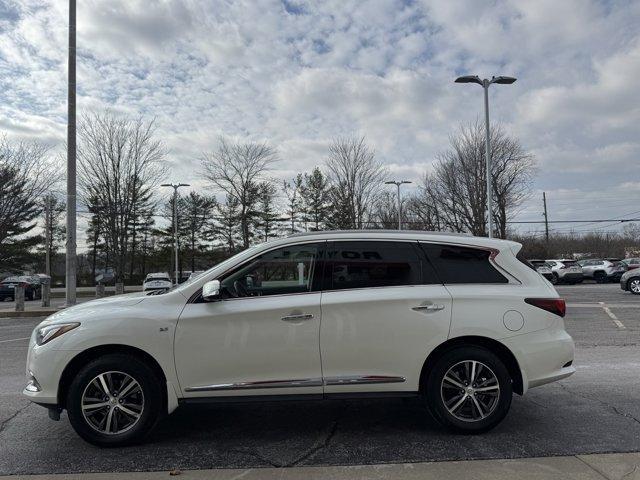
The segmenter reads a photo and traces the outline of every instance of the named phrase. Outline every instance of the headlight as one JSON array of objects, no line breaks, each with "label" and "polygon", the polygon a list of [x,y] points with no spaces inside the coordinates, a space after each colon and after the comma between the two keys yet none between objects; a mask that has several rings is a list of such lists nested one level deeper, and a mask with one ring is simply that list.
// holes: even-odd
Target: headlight
[{"label": "headlight", "polygon": [[36,341],[37,345],[42,345],[47,343],[57,337],[79,326],[81,323],[62,323],[60,324],[53,324],[38,328],[36,334]]}]

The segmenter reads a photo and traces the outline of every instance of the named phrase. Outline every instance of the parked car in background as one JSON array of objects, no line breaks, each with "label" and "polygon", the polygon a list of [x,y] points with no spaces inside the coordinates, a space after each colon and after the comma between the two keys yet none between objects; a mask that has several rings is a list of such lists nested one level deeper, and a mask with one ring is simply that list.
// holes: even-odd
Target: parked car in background
[{"label": "parked car in background", "polygon": [[627,270],[632,270],[638,268],[640,268],[640,258],[627,258],[620,261],[624,264],[625,264]]},{"label": "parked car in background", "polygon": [[4,279],[0,284],[0,301],[4,301],[8,299],[15,300],[15,287],[21,284],[25,287],[25,300],[33,300],[41,298],[42,294],[42,290],[40,280],[37,276],[12,276]]},{"label": "parked car in background", "polygon": [[545,260],[539,259],[531,259],[527,261],[533,265],[536,270],[540,274],[552,283],[556,283],[556,278],[553,274],[551,267]]},{"label": "parked car in background", "polygon": [[302,233],[249,248],[169,292],[157,295],[113,297],[77,305],[47,318],[35,328],[29,343],[25,397],[48,408],[52,419],[59,419],[62,408],[79,436],[99,446],[115,446],[141,441],[161,419],[182,404],[292,398],[315,400],[327,398],[413,397],[429,408],[438,421],[456,432],[479,433],[496,426],[509,411],[513,393],[524,394],[529,389],[573,375],[574,343],[564,327],[565,302],[550,284],[516,256],[522,245],[511,241],[466,236],[397,231],[360,231]]},{"label": "parked car in background", "polygon": [[553,259],[545,261],[550,265],[553,274],[555,278],[553,283],[565,283],[570,284],[581,283],[583,280],[583,274],[581,266],[574,259]]},{"label": "parked car in background", "polygon": [[629,291],[636,295],[640,295],[640,269],[637,268],[626,271],[621,277],[620,280],[620,285],[621,289],[625,291]]},{"label": "parked car in background", "polygon": [[168,273],[164,272],[160,273],[149,273],[146,277],[143,283],[142,287],[143,291],[162,290],[167,290],[171,288],[172,284],[171,279]]},{"label": "parked car in background", "polygon": [[623,274],[626,270],[626,268],[622,262],[599,259],[586,259],[578,261],[578,263],[582,268],[584,278],[592,279],[599,283],[612,282],[618,282]]}]

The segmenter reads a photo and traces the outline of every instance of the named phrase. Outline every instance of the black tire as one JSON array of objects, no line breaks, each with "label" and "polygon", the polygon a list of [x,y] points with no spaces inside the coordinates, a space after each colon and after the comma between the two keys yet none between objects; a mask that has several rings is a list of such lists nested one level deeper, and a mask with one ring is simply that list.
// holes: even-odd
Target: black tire
[{"label": "black tire", "polygon": [[594,271],[594,280],[599,284],[605,283],[607,279],[605,273],[600,271],[596,271],[595,273]]},{"label": "black tire", "polygon": [[[503,420],[510,408],[512,397],[512,380],[503,362],[494,354],[485,348],[473,346],[457,348],[446,353],[436,361],[427,378],[425,389],[427,404],[435,419],[444,426],[456,432],[467,434],[480,433],[490,430]],[[473,404],[478,399],[484,408],[483,400],[491,402],[491,407],[486,410],[484,418],[476,419],[462,419],[454,415],[448,410],[444,397],[449,388],[458,389],[443,381],[445,376],[452,368],[457,368],[466,361],[480,362],[491,371],[487,376],[493,376],[496,380],[499,390],[489,399],[487,394],[474,393],[474,398],[470,395],[466,395],[467,399],[462,402],[460,409],[455,412],[461,415],[468,411],[477,413],[477,409]],[[450,405],[457,403],[456,399],[452,399]],[[463,395],[464,390],[459,390],[458,394]],[[484,369],[480,369],[481,376]],[[444,383],[447,387],[443,388]]]},{"label": "black tire", "polygon": [[627,290],[636,295],[640,295],[640,277],[631,277],[627,282]]},{"label": "black tire", "polygon": [[[70,422],[76,432],[86,441],[97,446],[112,447],[130,445],[140,442],[153,428],[162,416],[163,400],[162,383],[150,366],[135,356],[124,354],[109,354],[90,362],[77,373],[69,388],[66,401],[66,406]],[[138,419],[127,429],[120,433],[106,433],[99,431],[90,424],[83,413],[82,406],[83,395],[95,378],[108,372],[116,372],[126,374],[138,382],[142,394],[143,406]],[[120,407],[114,402],[115,407],[107,407],[114,409],[113,416],[119,415],[124,425],[131,417],[125,415],[122,411],[116,412]],[[110,373],[115,377],[117,373]],[[114,385],[115,390],[119,387]]]},{"label": "black tire", "polygon": [[554,272],[551,280],[550,281],[553,285],[557,285],[559,282],[559,278],[557,274],[557,273]]}]

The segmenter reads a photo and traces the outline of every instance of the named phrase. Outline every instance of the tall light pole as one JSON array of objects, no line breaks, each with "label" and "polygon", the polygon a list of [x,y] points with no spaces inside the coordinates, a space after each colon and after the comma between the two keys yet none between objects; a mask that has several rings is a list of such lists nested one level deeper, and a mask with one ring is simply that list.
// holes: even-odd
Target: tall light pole
[{"label": "tall light pole", "polygon": [[68,51],[68,116],[67,139],[67,178],[66,213],[66,250],[65,273],[66,305],[71,306],[76,304],[76,0],[69,0],[69,28]]},{"label": "tall light pole", "polygon": [[454,81],[457,83],[476,83],[482,86],[484,90],[485,122],[485,130],[486,140],[485,142],[486,176],[488,231],[488,238],[493,237],[492,201],[492,186],[491,169],[490,146],[490,131],[488,94],[489,86],[494,83],[501,84],[511,84],[515,82],[517,78],[505,76],[492,77],[492,80],[486,79],[481,80],[478,76],[460,76]]},{"label": "tall light pole", "polygon": [[177,207],[178,193],[178,188],[183,187],[187,187],[191,185],[185,184],[180,183],[178,184],[163,184],[160,186],[167,187],[171,187],[174,189],[173,204],[174,210],[173,214],[174,220],[174,237],[175,259],[175,284],[178,285],[179,281],[178,273],[179,269],[178,264],[178,211]]},{"label": "tall light pole", "polygon": [[391,184],[396,185],[397,189],[398,211],[398,230],[402,230],[401,204],[401,196],[400,189],[401,185],[406,184],[410,184],[413,182],[404,180],[402,181],[388,181],[384,183],[387,184]]}]

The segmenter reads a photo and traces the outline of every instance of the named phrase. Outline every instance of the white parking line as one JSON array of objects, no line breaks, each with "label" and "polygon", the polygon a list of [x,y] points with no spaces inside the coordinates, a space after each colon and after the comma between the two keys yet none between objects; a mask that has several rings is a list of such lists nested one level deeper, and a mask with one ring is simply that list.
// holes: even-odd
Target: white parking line
[{"label": "white parking line", "polygon": [[0,340],[0,343],[14,342],[15,341],[28,340],[31,338],[29,337],[22,337],[24,338],[20,338],[5,340]]},{"label": "white parking line", "polygon": [[599,302],[599,303],[605,312],[613,321],[619,329],[626,329],[626,328],[622,322],[618,320],[618,319],[604,302]]}]

